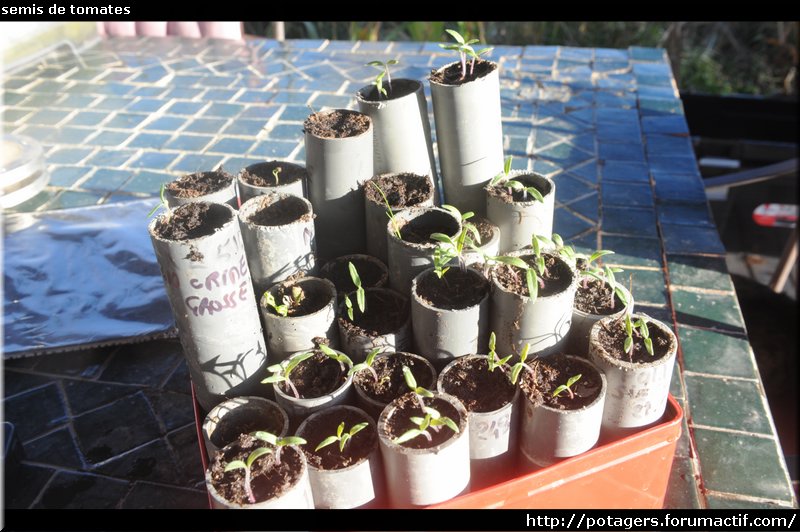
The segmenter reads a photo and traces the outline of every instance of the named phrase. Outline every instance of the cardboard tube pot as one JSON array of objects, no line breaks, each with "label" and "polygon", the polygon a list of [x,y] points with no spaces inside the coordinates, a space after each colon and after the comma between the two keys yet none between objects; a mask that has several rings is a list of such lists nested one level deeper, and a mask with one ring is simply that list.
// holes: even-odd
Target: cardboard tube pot
[{"label": "cardboard tube pot", "polygon": [[[490,285],[481,272],[470,267],[462,271],[458,266],[452,266],[440,280],[433,268],[427,269],[414,278],[411,289],[411,306],[412,328],[417,353],[429,359],[439,370],[455,358],[474,353],[486,352],[489,333],[489,307]],[[456,298],[458,294],[448,284],[448,278],[463,290],[471,289],[463,293],[471,299]]]},{"label": "cardboard tube pot", "polygon": [[[373,129],[370,117],[357,112],[345,110],[336,110],[311,114],[304,124],[305,138],[306,164],[308,174],[308,193],[316,215],[317,242],[318,256],[323,260],[346,254],[363,252],[366,248],[365,236],[364,205],[360,183],[373,176]],[[368,126],[365,131],[350,136],[337,138],[320,136],[310,127],[314,117],[340,119],[365,120]]]},{"label": "cardboard tube pot", "polygon": [[[207,412],[227,398],[243,395],[259,395],[267,361],[267,354],[249,269],[235,210],[228,205],[201,202],[181,206],[157,217],[149,224],[148,229],[176,323],[189,370],[201,406]],[[201,222],[197,228],[189,229],[188,219],[199,215]]]},{"label": "cardboard tube pot", "polygon": [[288,432],[289,426],[289,420],[285,411],[275,402],[262,397],[252,396],[244,396],[230,399],[214,407],[205,417],[202,426],[203,438],[208,455],[212,458],[218,450],[233,442],[243,433],[251,433],[255,431],[266,431],[281,437],[285,436]]},{"label": "cardboard tube pot", "polygon": [[330,346],[336,348],[339,342],[336,322],[336,289],[329,280],[313,277],[305,277],[295,281],[287,280],[272,286],[267,290],[280,306],[284,294],[291,294],[291,287],[296,286],[303,290],[304,297],[319,303],[307,313],[292,314],[292,310],[287,316],[278,315],[266,302],[266,294],[260,299],[260,310],[264,323],[271,363],[277,363],[300,351],[309,351],[316,347],[315,339],[327,339]]},{"label": "cardboard tube pot", "polygon": [[[490,280],[492,284],[490,330],[495,332],[497,337],[497,352],[503,355],[520,353],[526,343],[530,344],[530,355],[546,356],[563,349],[571,326],[573,305],[577,282],[577,274],[561,257],[553,256],[566,277],[570,279],[568,285],[561,291],[548,295],[539,294],[534,302],[529,297],[510,290],[498,281],[497,274],[498,263],[490,268]],[[530,249],[508,253],[509,256],[524,257],[532,255]]]},{"label": "cardboard tube pot", "polygon": [[380,397],[367,392],[370,385],[376,381],[369,370],[363,370],[354,375],[353,383],[356,393],[356,404],[374,419],[378,419],[386,405],[398,397],[409,391],[402,372],[402,366],[408,366],[415,378],[418,385],[426,389],[432,390],[436,382],[436,370],[429,360],[417,354],[405,352],[387,352],[376,355],[372,366],[377,374],[379,383],[384,378],[389,379],[389,386],[382,388]]},{"label": "cardboard tube pot", "polygon": [[[476,68],[485,63],[492,70],[482,77],[459,85],[450,85],[430,80],[431,93],[440,166],[444,191],[444,201],[459,208],[463,212],[472,211],[478,214],[486,214],[486,208],[483,187],[488,181],[503,170],[503,134],[502,130],[499,79],[499,68],[496,63],[480,60]],[[442,72],[449,68],[461,68],[460,63],[450,63],[436,72]]]},{"label": "cardboard tube pot", "polygon": [[411,207],[432,207],[434,203],[434,186],[429,175],[410,173],[381,174],[374,176],[363,184],[365,203],[367,245],[367,252],[385,263],[387,262],[387,233],[386,229],[389,211],[383,199],[384,195],[391,206],[392,213],[395,215]]},{"label": "cardboard tube pot", "polygon": [[400,231],[402,238],[398,238],[393,229],[391,221],[386,223],[386,232],[388,240],[388,263],[390,286],[402,294],[410,293],[412,280],[424,270],[433,266],[433,256],[437,242],[429,239],[430,234],[436,232],[443,233],[453,237],[460,232],[461,226],[457,219],[447,210],[435,207],[413,207],[396,214],[394,224]]},{"label": "cardboard tube pot", "polygon": [[[606,316],[616,319],[622,318],[626,312],[631,312],[634,307],[633,295],[624,287],[620,286],[628,301],[628,305],[614,313],[602,315],[585,312],[577,307],[577,301],[573,309],[572,323],[570,328],[566,348],[566,352],[588,358],[589,340],[590,330],[595,323]],[[579,281],[576,293],[576,300],[581,290],[581,281]]]},{"label": "cardboard tube pot", "polygon": [[[677,340],[672,330],[660,321],[646,317],[651,339],[654,334],[654,329],[658,329],[665,339],[664,355],[653,361],[635,362],[614,357],[599,341],[602,327],[625,327],[620,320],[609,316],[595,323],[590,330],[589,345],[589,359],[597,365],[605,374],[608,380],[608,395],[603,416],[603,438],[614,439],[625,436],[658,422],[665,411],[677,349]],[[633,314],[632,322],[643,315]]]},{"label": "cardboard tube pot", "polygon": [[[275,193],[291,194],[302,197],[306,197],[306,186],[307,172],[304,166],[288,162],[272,160],[271,161],[253,164],[241,170],[237,177],[239,197],[242,204],[253,197]],[[276,168],[280,168],[277,184],[273,172]]]},{"label": "cardboard tube pot", "polygon": [[[493,187],[485,186],[485,196],[487,217],[500,228],[500,238],[499,251],[504,252],[514,251],[530,245],[532,234],[545,236],[550,238],[552,234],[556,185],[553,180],[539,174],[526,171],[512,171],[510,179],[520,182],[527,187],[532,186],[539,190],[543,197],[544,202],[540,202],[528,195],[528,200],[517,201],[507,194],[507,188],[498,185]],[[514,197],[523,193],[514,191]]]},{"label": "cardboard tube pot", "polygon": [[220,169],[214,171],[200,172],[185,175],[165,185],[164,195],[168,204],[172,208],[188,203],[201,201],[212,203],[225,203],[236,209],[239,205],[237,195],[237,181],[235,177]]},{"label": "cardboard tube pot", "polygon": [[[525,469],[545,467],[567,458],[581,454],[594,447],[599,439],[604,405],[607,395],[607,384],[605,375],[596,366],[586,359],[570,355],[557,355],[551,358],[533,361],[533,364],[548,364],[560,358],[570,361],[571,367],[576,368],[567,375],[560,377],[559,384],[563,384],[570,376],[581,374],[582,378],[572,387],[576,388],[586,381],[590,373],[601,383],[596,397],[587,404],[577,409],[560,409],[544,403],[534,404],[527,392],[523,389],[520,443],[520,458]],[[543,395],[551,394],[558,385],[540,391]],[[530,372],[524,371],[520,377],[530,383]]]},{"label": "cardboard tube pot", "polygon": [[[469,431],[468,414],[458,399],[446,394],[434,394],[433,398],[424,399],[426,406],[431,406],[454,421],[459,429],[459,433],[452,433],[446,441],[428,448],[414,448],[398,444],[393,441],[399,434],[393,437],[387,426],[399,416],[401,406],[408,401],[416,401],[412,392],[395,400],[385,408],[378,421],[378,430],[390,503],[393,508],[407,508],[433,504],[450,499],[469,489],[470,484]],[[455,413],[455,417],[446,414],[443,406],[446,402]],[[417,405],[417,412],[411,415],[425,416]],[[415,427],[405,420],[408,430]],[[449,428],[443,427],[439,430],[451,432]],[[417,438],[425,439],[422,435]]]},{"label": "cardboard tube pot", "polygon": [[[365,289],[366,312],[362,314],[357,308],[354,294],[349,294],[354,306],[354,320],[349,320],[344,303],[340,303],[338,325],[341,349],[356,363],[363,361],[369,352],[377,348],[382,352],[393,352],[410,350],[412,340],[410,310],[408,298],[393,290],[385,288]],[[387,316],[391,321],[381,319]],[[376,308],[383,309],[376,312]]]},{"label": "cardboard tube pot", "polygon": [[[502,405],[494,409],[478,411],[468,407],[472,488],[474,489],[498,483],[512,476],[517,463],[519,420],[519,387],[509,381],[510,368],[506,364],[504,368],[505,372],[498,368],[490,373],[486,362],[487,356],[471,354],[451,361],[440,373],[437,382],[437,388],[439,392],[456,396],[464,403],[463,394],[471,396],[482,388],[481,384],[485,384],[489,394],[500,394],[499,389],[490,387],[482,379],[502,381],[510,392],[510,398]],[[455,385],[447,385],[451,377],[461,371],[467,379]],[[473,366],[477,361],[481,363],[477,366]],[[481,372],[476,376],[475,371]]]},{"label": "cardboard tube pot", "polygon": [[[218,489],[212,477],[212,468],[216,459],[212,462],[212,466],[206,471],[205,480],[206,487],[210,496],[213,508],[218,509],[314,509],[313,498],[307,463],[303,452],[295,445],[283,447],[281,460],[291,460],[299,463],[299,471],[294,473],[294,478],[285,489],[273,498],[252,503],[239,504],[225,499]],[[238,444],[235,442],[224,448],[218,459],[230,452]],[[256,461],[267,459],[263,456]],[[246,459],[246,454],[241,459]]]},{"label": "cardboard tube pot", "polygon": [[374,149],[373,174],[408,172],[431,176],[435,184],[437,175],[432,146],[427,104],[422,83],[416,80],[399,78],[392,80],[390,84],[386,84],[387,96],[378,93],[376,86],[369,85],[362,88],[357,92],[358,110],[372,118],[374,130]]},{"label": "cardboard tube pot", "polygon": [[316,247],[312,205],[305,198],[288,194],[273,194],[255,197],[243,203],[238,215],[241,232],[256,293],[260,295],[271,286],[300,272],[310,275],[315,274],[317,267],[314,253]]},{"label": "cardboard tube pot", "polygon": [[333,282],[339,294],[349,293],[357,289],[352,281],[349,270],[348,263],[352,261],[358,272],[364,288],[377,288],[386,286],[388,282],[388,269],[385,263],[370,255],[360,254],[352,254],[338,257],[325,263],[320,270],[320,276]]},{"label": "cardboard tube pot", "polygon": [[481,236],[481,242],[478,247],[481,253],[474,251],[467,251],[463,254],[467,265],[484,264],[484,256],[493,257],[499,255],[500,237],[500,232],[499,227],[490,220],[482,217],[476,216],[469,221],[477,226]]},{"label": "cardboard tube pot", "polygon": [[[296,397],[290,392],[285,392],[282,388],[282,383],[273,384],[276,401],[288,414],[290,421],[290,431],[296,429],[302,421],[315,412],[334,406],[353,403],[352,376],[348,375],[341,384],[329,391],[320,395],[306,397],[300,391],[300,397]],[[319,363],[318,359],[313,357],[300,363],[301,365]],[[317,357],[324,356],[320,350],[315,348],[314,352]],[[282,366],[286,366],[292,357],[281,362]],[[345,374],[353,366],[346,364]],[[326,362],[338,363],[338,362],[325,358]],[[304,354],[299,352],[295,357]],[[292,372],[290,378],[296,373]],[[296,372],[300,365],[295,368]]]},{"label": "cardboard tube pot", "polygon": [[[309,473],[315,509],[330,509],[372,508],[383,502],[385,495],[383,468],[375,422],[364,410],[351,406],[336,406],[311,415],[298,427],[297,435],[309,442],[303,446],[309,466]],[[338,425],[346,420],[350,421],[344,427],[344,434],[358,423],[368,423],[367,427],[359,431],[346,442],[342,451],[337,441],[318,450],[314,449],[327,437],[336,435]],[[338,458],[343,453],[353,462],[345,467],[340,467],[341,463]],[[358,445],[359,454],[351,454]],[[330,462],[332,466],[325,467]]]}]

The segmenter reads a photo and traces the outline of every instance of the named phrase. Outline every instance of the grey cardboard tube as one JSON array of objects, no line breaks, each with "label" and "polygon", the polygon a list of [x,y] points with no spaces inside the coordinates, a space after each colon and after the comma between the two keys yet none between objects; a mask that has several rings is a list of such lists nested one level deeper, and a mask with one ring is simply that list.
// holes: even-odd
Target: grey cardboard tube
[{"label": "grey cardboard tube", "polygon": [[505,202],[486,191],[486,207],[487,217],[500,228],[500,237],[499,252],[505,252],[514,251],[531,245],[531,239],[534,234],[551,238],[552,234],[556,186],[553,180],[541,175],[526,171],[512,171],[510,179],[518,179],[524,177],[535,185],[537,189],[546,191],[542,193],[544,202],[540,202],[531,197],[526,201]]},{"label": "grey cardboard tube", "polygon": [[[241,396],[224,401],[213,408],[205,417],[202,426],[203,439],[209,456],[213,457],[216,452],[233,441],[226,438],[238,438],[239,434],[256,430],[264,430],[280,437],[287,435],[289,427],[289,420],[285,411],[275,402],[262,397],[252,396]],[[278,423],[278,428],[265,426],[264,422],[270,418]]]},{"label": "grey cardboard tube", "polygon": [[212,214],[226,221],[217,227],[212,234],[186,240],[164,239],[157,231],[155,226],[190,205],[179,207],[154,219],[148,228],[178,329],[180,338],[199,403],[207,411],[227,398],[243,395],[259,395],[263,388],[260,382],[266,375],[267,354],[250,273],[235,210],[227,204],[204,203]]},{"label": "grey cardboard tube", "polygon": [[177,179],[176,181],[195,175],[203,176],[205,174],[214,174],[221,173],[230,178],[230,182],[220,190],[202,196],[188,197],[184,197],[176,195],[170,192],[168,188],[164,190],[164,196],[167,201],[168,205],[172,208],[185,204],[200,201],[212,203],[224,203],[229,205],[236,209],[238,208],[237,181],[235,177],[221,170],[210,172],[198,172],[195,174],[189,174]]},{"label": "grey cardboard tube", "polygon": [[[309,198],[314,207],[318,256],[323,261],[345,254],[360,253],[366,249],[363,192],[359,185],[373,175],[373,128],[370,120],[369,128],[359,135],[341,138],[323,138],[306,131],[305,136],[306,164],[308,175],[308,188]],[[354,111],[335,110],[344,114],[361,114]]]},{"label": "grey cardboard tube", "polygon": [[[317,270],[315,254],[316,245],[315,230],[311,203],[304,198],[288,194],[276,193],[254,197],[242,204],[238,215],[240,227],[256,294],[258,298],[271,286],[300,272],[313,276]],[[261,225],[255,222],[251,218],[266,209],[276,209],[284,206],[294,208],[298,212],[306,211],[301,217],[282,225]]]},{"label": "grey cardboard tube", "polygon": [[[444,202],[458,207],[462,212],[471,211],[484,215],[486,209],[482,186],[503,170],[504,163],[499,80],[499,66],[485,76],[461,85],[447,85],[430,81],[438,150],[444,193]],[[451,65],[445,65],[440,71]]]},{"label": "grey cardboard tube", "polygon": [[[337,321],[338,325],[341,349],[356,363],[364,361],[369,352],[377,348],[382,352],[397,352],[410,350],[413,341],[409,306],[407,297],[394,290],[386,288],[371,288],[365,290],[366,306],[366,313],[370,312],[371,303],[378,298],[392,302],[400,312],[405,312],[402,323],[392,330],[378,335],[364,334],[356,329],[348,327],[352,324],[347,317],[344,303],[340,304],[340,316]],[[356,308],[354,312],[354,318],[360,310]],[[349,296],[354,300],[353,293]]]},{"label": "grey cardboard tube", "polygon": [[[634,299],[630,292],[623,286],[619,286],[628,300],[628,304],[622,309],[610,315],[606,315],[592,314],[581,310],[576,307],[573,308],[573,316],[566,347],[567,352],[584,357],[588,357],[589,343],[589,336],[592,326],[599,320],[608,316],[618,319],[624,316],[625,312],[631,312],[634,307]],[[581,291],[580,280],[576,294]]]},{"label": "grey cardboard tube", "polygon": [[[273,193],[284,193],[303,197],[307,197],[306,186],[307,172],[304,166],[284,161],[269,161],[248,166],[237,175],[238,190],[241,204],[258,195],[267,195]],[[269,182],[269,186],[261,186],[250,183],[243,176],[245,170],[249,173],[264,177]],[[281,180],[281,174],[285,174],[290,171],[295,174],[300,174],[300,177],[290,180]],[[272,172],[277,166],[283,170],[278,175],[278,183],[271,182],[274,178]]]},{"label": "grey cardboard tube", "polygon": [[408,172],[431,176],[435,184],[437,174],[431,139],[431,133],[423,84],[415,79],[393,79],[387,87],[388,98],[377,94],[377,90],[372,84],[362,88],[356,93],[359,111],[372,117],[374,130],[374,153],[373,174]]}]

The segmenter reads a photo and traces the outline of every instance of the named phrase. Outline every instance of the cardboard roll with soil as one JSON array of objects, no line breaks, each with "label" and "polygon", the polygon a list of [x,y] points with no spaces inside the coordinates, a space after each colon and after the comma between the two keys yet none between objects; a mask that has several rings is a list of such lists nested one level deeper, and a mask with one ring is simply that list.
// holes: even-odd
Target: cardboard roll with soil
[{"label": "cardboard roll with soil", "polygon": [[214,234],[233,218],[232,212],[221,205],[202,202],[204,203],[190,203],[179,206],[171,210],[165,215],[157,219],[154,225],[154,231],[156,235],[165,240],[180,241],[187,241]]},{"label": "cardboard roll with soil", "polygon": [[[404,447],[415,449],[425,449],[438,446],[463,433],[466,426],[466,420],[456,408],[450,402],[436,396],[422,399],[426,407],[433,408],[442,416],[451,419],[459,429],[459,434],[446,426],[441,426],[427,429],[431,439],[423,436],[419,436],[400,444]],[[426,414],[422,409],[419,396],[411,392],[405,394],[394,400],[391,404],[394,408],[391,416],[387,416],[385,427],[385,434],[390,440],[394,440],[405,434],[408,430],[416,427],[415,423],[410,419],[414,417],[424,418]]]},{"label": "cardboard roll with soil", "polygon": [[254,210],[247,219],[251,223],[262,226],[279,226],[286,225],[300,221],[308,222],[312,220],[313,216],[310,204],[299,197],[286,194],[272,195],[259,198],[260,203],[259,208]]},{"label": "cardboard roll with soil", "polygon": [[[267,453],[254,460],[250,468],[250,484],[256,503],[279,498],[294,488],[301,480],[306,470],[305,460],[300,450],[295,447],[288,446],[281,449],[278,463],[275,452]],[[245,469],[239,468],[225,472],[226,466],[235,460],[246,462],[251,453],[259,448],[265,447],[265,442],[247,434],[241,434],[238,439],[221,450],[213,459],[207,475],[207,480],[219,496],[231,503],[244,506],[254,504],[250,499],[245,487]]]},{"label": "cardboard roll with soil", "polygon": [[[287,307],[287,317],[293,317],[306,316],[322,310],[330,301],[330,291],[324,284],[311,282],[312,278],[301,278],[294,282],[284,282],[274,288],[275,292],[274,298],[279,305],[283,302]],[[262,308],[266,308],[269,313],[277,316],[280,315],[275,307],[262,302]]]},{"label": "cardboard roll with soil", "polygon": [[487,76],[498,68],[496,63],[482,59],[477,59],[474,64],[474,67],[470,67],[470,61],[467,62],[467,75],[463,77],[463,70],[460,62],[452,63],[438,70],[432,70],[429,79],[432,82],[445,85],[458,86]]},{"label": "cardboard roll with soil", "polygon": [[[302,447],[310,466],[320,470],[335,470],[347,468],[364,460],[378,448],[378,438],[374,421],[362,411],[354,407],[342,406],[337,406],[315,414],[305,420],[298,431],[298,435],[308,442]],[[340,423],[344,423],[343,433],[347,433],[354,427],[362,423],[367,423],[366,427],[360,430],[346,440],[344,447],[340,449],[340,440],[319,449],[316,449],[323,441],[332,436],[336,436]]]},{"label": "cardboard roll with soil", "polygon": [[288,418],[278,404],[260,397],[244,397],[242,398],[234,398],[219,405],[209,413],[204,422],[203,429],[207,439],[218,449],[222,448],[238,439],[241,434],[250,434],[256,431],[264,431],[281,437],[285,435],[288,428]]},{"label": "cardboard roll with soil", "polygon": [[609,283],[585,276],[582,277],[577,287],[574,304],[575,308],[588,314],[604,316],[614,314],[624,309],[626,305],[615,292]]},{"label": "cardboard roll with soil", "polygon": [[225,203],[237,208],[236,178],[220,168],[216,170],[185,175],[165,185],[164,192],[168,203],[172,207],[183,204],[201,200],[210,202]]},{"label": "cardboard roll with soil", "polygon": [[510,175],[513,180],[522,184],[524,188],[514,188],[506,186],[502,182],[493,186],[487,185],[486,190],[488,196],[495,198],[505,203],[524,203],[537,201],[527,189],[532,187],[536,190],[544,197],[552,192],[552,181],[542,176],[535,174],[514,172]]},{"label": "cardboard roll with soil", "polygon": [[[364,183],[365,198],[370,202],[383,208],[387,202],[393,210],[398,210],[419,205],[432,201],[433,197],[433,185],[430,177],[408,172],[376,175]],[[384,195],[387,200],[384,202]]]},{"label": "cardboard roll with soil", "polygon": [[320,276],[331,281],[340,295],[348,294],[356,290],[350,274],[348,263],[352,262],[358,273],[364,288],[376,288],[385,286],[388,280],[388,271],[384,263],[372,256],[361,254],[355,254],[338,257],[329,261],[321,268]]},{"label": "cardboard roll with soil", "polygon": [[368,131],[371,124],[370,118],[364,114],[352,111],[338,109],[325,112],[313,112],[304,122],[304,132],[320,138],[344,138],[358,136]]},{"label": "cardboard roll with soil", "polygon": [[462,269],[453,265],[440,279],[434,270],[423,273],[416,281],[414,285],[414,296],[419,298],[424,302],[433,307],[450,310],[465,309],[479,304],[489,293],[490,283],[479,271],[472,269]]},{"label": "cardboard roll with soil", "polygon": [[393,290],[379,288],[365,290],[366,312],[354,311],[354,320],[350,320],[343,308],[340,307],[339,326],[346,336],[354,336],[377,337],[393,333],[402,328],[409,320],[410,307],[408,299]]},{"label": "cardboard roll with soil", "polygon": [[462,402],[467,411],[482,413],[496,411],[512,401],[515,394],[516,388],[509,379],[509,368],[496,368],[490,372],[486,356],[469,356],[456,359],[443,371],[439,381],[440,390],[456,397]]},{"label": "cardboard roll with soil", "polygon": [[[520,387],[522,391],[533,405],[543,405],[560,410],[577,410],[592,404],[600,394],[603,386],[602,379],[598,370],[594,365],[585,360],[575,357],[567,357],[563,355],[554,355],[549,357],[536,359],[528,364],[530,371],[523,371],[521,376]],[[580,376],[568,389],[554,395],[558,387],[565,384],[575,376]]]},{"label": "cardboard roll with soil", "polygon": [[[538,297],[546,297],[563,292],[571,285],[574,279],[574,273],[564,261],[549,253],[542,253],[545,266],[543,273],[537,275],[539,280]],[[522,296],[531,297],[527,284],[525,271],[516,266],[505,264],[498,264],[492,270],[492,277],[506,290]],[[519,257],[533,268],[536,262],[536,256],[532,254]]]},{"label": "cardboard roll with soil", "polygon": [[403,373],[403,367],[408,367],[412,374],[418,386],[431,390],[436,382],[435,369],[421,357],[401,352],[399,353],[383,353],[375,357],[372,367],[373,371],[361,370],[354,377],[353,382],[357,389],[366,396],[373,400],[385,405],[407,392],[408,388]]},{"label": "cardboard roll with soil", "polygon": [[388,92],[385,97],[377,90],[377,86],[371,85],[365,87],[358,91],[357,96],[365,101],[376,102],[398,99],[407,96],[416,92],[420,86],[420,82],[416,80],[406,79],[394,79],[389,83],[384,84],[384,89]]},{"label": "cardboard roll with soil", "polygon": [[673,354],[675,345],[674,337],[670,335],[660,327],[656,327],[650,324],[648,330],[649,337],[652,343],[653,351],[652,356],[648,351],[642,334],[638,326],[632,329],[632,342],[630,351],[626,352],[625,343],[628,336],[623,318],[614,321],[600,320],[596,336],[593,340],[600,347],[611,357],[621,361],[647,364],[655,362]]},{"label": "cardboard roll with soil", "polygon": [[268,194],[274,192],[281,192],[293,194],[299,196],[305,196],[305,182],[308,177],[307,170],[303,166],[283,161],[272,160],[267,162],[253,164],[243,169],[237,177],[239,185],[239,193],[242,203],[255,196]]},{"label": "cardboard roll with soil", "polygon": [[[291,382],[301,399],[322,397],[334,392],[347,382],[347,372],[349,368],[343,368],[339,362],[319,351],[315,351],[313,355],[297,364],[290,374]],[[281,382],[277,385],[281,392],[290,397],[296,397],[291,387],[285,382]]]}]

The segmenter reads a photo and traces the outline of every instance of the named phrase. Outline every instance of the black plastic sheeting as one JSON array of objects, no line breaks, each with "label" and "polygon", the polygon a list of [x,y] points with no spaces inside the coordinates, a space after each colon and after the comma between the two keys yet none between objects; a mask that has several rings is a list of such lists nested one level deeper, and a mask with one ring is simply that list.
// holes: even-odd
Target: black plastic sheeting
[{"label": "black plastic sheeting", "polygon": [[3,292],[4,357],[8,358],[176,336],[174,320],[147,229],[149,211],[158,200],[147,199],[96,206],[26,214],[4,215]]}]

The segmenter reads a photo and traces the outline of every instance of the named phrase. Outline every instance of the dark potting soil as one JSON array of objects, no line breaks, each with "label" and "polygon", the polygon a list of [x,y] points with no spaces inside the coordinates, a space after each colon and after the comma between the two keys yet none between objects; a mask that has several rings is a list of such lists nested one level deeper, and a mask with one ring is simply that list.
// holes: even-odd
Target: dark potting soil
[{"label": "dark potting soil", "polygon": [[154,232],[163,239],[178,241],[185,241],[213,234],[231,220],[233,215],[230,210],[222,205],[207,203],[188,203],[175,208],[165,215],[161,216],[154,225]]},{"label": "dark potting soil", "polygon": [[[266,162],[251,165],[241,171],[240,177],[245,182],[253,186],[266,187],[273,187],[288,184],[299,180],[307,175],[306,169],[299,165],[287,163],[280,161],[274,160]],[[277,166],[281,169],[278,175],[278,182],[276,183],[273,172]]]},{"label": "dark potting soil", "polygon": [[[411,429],[417,428],[417,425],[410,420],[411,417],[426,417],[415,393],[406,393],[397,400],[397,407],[391,416],[387,419],[386,432],[389,438],[394,440]],[[430,441],[422,435],[401,444],[405,447],[417,449],[431,448],[446,442],[456,435],[448,426],[430,427],[427,430],[431,437]],[[453,420],[460,430],[463,430],[464,423],[455,407],[448,402],[437,397],[423,399],[426,406],[434,408],[442,415]]]},{"label": "dark potting soil", "polygon": [[446,85],[460,85],[484,77],[492,72],[497,68],[497,64],[487,60],[479,59],[475,62],[474,69],[470,69],[470,61],[467,62],[467,72],[466,76],[462,78],[462,66],[460,61],[450,65],[443,69],[432,71],[429,77],[430,81]]},{"label": "dark potting soil", "polygon": [[367,101],[375,102],[398,99],[413,93],[419,88],[420,84],[418,81],[406,79],[395,79],[388,83],[384,82],[383,86],[387,93],[387,97],[379,93],[376,86],[370,86],[367,90],[358,91],[361,98]]},{"label": "dark potting soil", "polygon": [[185,175],[167,184],[165,188],[176,197],[183,198],[193,198],[203,196],[217,192],[231,185],[235,177],[220,169],[213,171],[201,172]]},{"label": "dark potting soil", "polygon": [[[560,293],[568,288],[573,279],[573,273],[567,264],[548,253],[542,253],[545,259],[545,272],[543,276],[536,275],[543,281],[544,286],[540,283],[538,290],[538,297],[544,297]],[[525,271],[518,267],[505,264],[499,264],[494,267],[494,276],[503,288],[520,295],[529,296]],[[526,263],[533,265],[535,261],[535,255],[520,256]]]},{"label": "dark potting soil", "polygon": [[430,235],[437,232],[453,237],[458,233],[460,229],[457,222],[448,214],[439,211],[431,210],[421,214],[415,218],[406,222],[399,229],[402,240],[410,243],[434,245],[438,242],[431,239]]},{"label": "dark potting soil", "polygon": [[[624,343],[627,336],[624,323],[624,317],[617,320],[612,320],[611,324],[605,323],[601,324],[598,336],[599,344],[615,359],[636,363],[646,363],[656,361],[664,357],[669,353],[670,337],[659,328],[649,324],[647,319],[649,335],[652,341],[654,354],[652,357],[647,351],[644,343],[644,339],[640,334],[638,328],[633,327],[633,347],[630,354],[624,353]],[[635,314],[631,319],[634,323],[637,317]]]},{"label": "dark potting soil", "polygon": [[408,319],[410,310],[408,299],[398,294],[381,289],[366,290],[365,299],[366,304],[364,313],[360,313],[354,302],[354,320],[350,321],[345,312],[338,318],[348,335],[376,337],[397,331]]},{"label": "dark potting soil", "polygon": [[[346,382],[348,368],[342,369],[340,363],[321,352],[316,352],[313,356],[299,363],[291,372],[289,378],[296,388],[301,398],[313,398],[334,392]],[[281,382],[279,386],[282,392],[290,396],[295,396],[286,382]]]},{"label": "dark potting soil", "polygon": [[417,294],[424,302],[437,308],[451,310],[464,309],[479,304],[484,297],[488,294],[490,285],[487,279],[476,271],[468,269],[462,270],[457,266],[452,266],[441,279],[432,271],[423,276],[417,284]]},{"label": "dark potting soil", "polygon": [[352,262],[358,273],[364,288],[368,288],[377,287],[383,277],[386,270],[381,268],[379,259],[372,257],[368,259],[353,257],[341,258],[334,259],[325,265],[321,272],[321,276],[331,281],[335,286],[338,293],[349,293],[356,290],[356,287],[352,281],[349,270],[348,262]]},{"label": "dark potting soil", "polygon": [[279,411],[274,408],[269,408],[265,411],[261,409],[257,411],[253,410],[250,417],[244,418],[237,416],[235,411],[227,417],[222,417],[212,435],[212,440],[215,445],[220,448],[238,439],[241,434],[249,434],[255,431],[265,431],[277,435],[282,431],[284,421]]},{"label": "dark potting soil", "polygon": [[[299,452],[289,447],[282,447],[280,454],[280,464],[275,464],[275,453],[265,454],[254,461],[251,467],[251,487],[256,501],[261,502],[281,496],[297,482],[302,472],[302,459]],[[221,496],[231,502],[242,504],[250,504],[244,486],[245,470],[238,468],[225,473],[224,467],[233,460],[246,461],[251,452],[260,447],[265,447],[270,445],[247,434],[243,434],[238,437],[237,444],[231,444],[217,453],[210,466],[212,484]]]},{"label": "dark potting soil", "polygon": [[426,176],[410,173],[401,173],[397,174],[385,174],[373,177],[364,183],[364,191],[366,198],[373,203],[384,206],[383,198],[378,190],[374,185],[375,184],[383,191],[390,206],[394,209],[412,207],[432,198],[433,194],[433,188],[430,179]]},{"label": "dark potting soil", "polygon": [[289,195],[270,202],[274,197],[265,196],[261,203],[261,207],[248,218],[248,221],[259,226],[277,226],[289,224],[298,221],[310,221],[312,217],[309,206],[301,198]]},{"label": "dark potting soil", "polygon": [[[333,407],[329,409],[327,415],[318,416],[304,427],[301,435],[308,443],[302,446],[309,464],[316,469],[331,470],[342,469],[353,465],[368,457],[377,447],[378,439],[375,425],[369,416],[360,414],[350,409]],[[330,436],[336,436],[338,425],[344,421],[344,433],[349,432],[355,425],[365,422],[369,422],[368,426],[358,432],[348,440],[343,450],[340,450],[338,441],[317,450],[314,449],[324,440]]]},{"label": "dark potting soil", "polygon": [[[531,195],[523,190],[519,190],[511,189],[510,192],[508,187],[501,184],[486,188],[487,194],[498,199],[503,202],[507,203],[526,202],[537,201]],[[528,174],[515,177],[512,179],[521,183],[526,187],[532,187],[539,191],[542,196],[545,196],[551,192],[551,186],[546,180]]]},{"label": "dark potting soil", "polygon": [[[307,282],[305,283],[290,283],[279,286],[275,298],[279,305],[284,304],[284,296],[288,297],[287,302],[292,298],[292,288],[296,286],[300,287],[303,291],[303,296],[298,304],[289,305],[288,312],[288,316],[292,317],[309,315],[322,309],[330,302],[330,294],[321,284]],[[277,315],[275,309],[268,305],[268,310],[273,314]]]},{"label": "dark potting soil", "polygon": [[345,110],[334,110],[327,112],[312,113],[304,122],[304,131],[320,138],[343,138],[357,136],[366,132],[369,128],[372,120],[367,116],[358,112]]},{"label": "dark potting soil", "polygon": [[597,279],[586,276],[581,276],[581,280],[578,284],[574,302],[574,307],[589,314],[598,315],[610,315],[623,309],[625,306],[608,283],[603,283]]},{"label": "dark potting soil", "polygon": [[432,374],[430,368],[421,360],[398,352],[392,355],[375,357],[372,367],[378,376],[377,381],[369,370],[359,371],[354,377],[354,385],[358,387],[369,397],[377,401],[387,404],[409,390],[403,375],[402,367],[407,366],[413,375],[418,386],[432,390],[435,383],[436,375]]},{"label": "dark potting soil", "polygon": [[[511,382],[507,373],[499,368],[489,371],[486,357],[480,358],[460,358],[456,364],[445,373],[442,382],[444,392],[459,398],[469,412],[490,412],[496,410],[510,403],[514,395],[515,387]],[[511,368],[505,368],[509,373]]]},{"label": "dark potting soil", "polygon": [[[531,371],[523,370],[520,383],[521,390],[534,405],[545,405],[561,410],[570,410],[582,408],[592,403],[598,396],[602,387],[602,381],[600,375],[587,361],[575,358],[571,359],[559,354],[544,358],[535,359],[527,365]],[[566,384],[568,379],[579,374],[581,378],[569,388],[574,392],[572,398],[567,391],[561,392],[557,397],[553,397],[553,393],[558,386]]]}]

